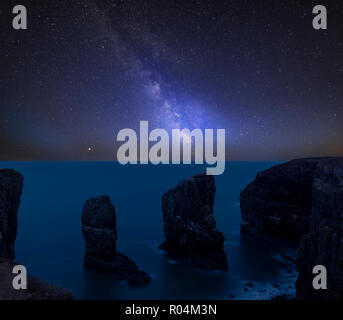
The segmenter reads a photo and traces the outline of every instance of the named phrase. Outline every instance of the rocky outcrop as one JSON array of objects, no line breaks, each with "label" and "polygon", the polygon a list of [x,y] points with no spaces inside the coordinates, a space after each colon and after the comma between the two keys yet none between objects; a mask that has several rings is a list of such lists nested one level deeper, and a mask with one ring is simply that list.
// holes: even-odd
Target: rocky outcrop
[{"label": "rocky outcrop", "polygon": [[11,169],[0,170],[0,300],[58,300],[75,299],[75,296],[69,291],[45,283],[37,278],[27,276],[27,290],[15,290],[12,283],[16,274],[13,274],[13,267],[19,264],[13,261],[15,257],[15,243],[17,232],[17,214],[20,202],[20,198],[23,186],[23,176],[19,173]]},{"label": "rocky outcrop", "polygon": [[[338,158],[320,162],[317,168],[313,183],[312,212],[310,232],[302,238],[298,251],[297,260],[297,266],[299,273],[298,279],[296,283],[297,298],[304,299],[343,299],[343,193],[343,158]],[[327,290],[314,290],[312,284],[313,279],[315,275],[311,274],[315,265],[324,265],[327,270]]]},{"label": "rocky outcrop", "polygon": [[13,170],[9,169],[0,170],[0,258],[15,259],[15,251],[14,249],[17,232],[17,213],[19,206],[21,193],[22,193],[23,182],[23,178],[21,174]]},{"label": "rocky outcrop", "polygon": [[213,176],[201,174],[182,181],[174,188],[165,193],[162,198],[162,206],[164,226],[165,241],[159,248],[166,250],[172,258],[186,260],[198,268],[206,270],[227,270],[228,266],[226,256],[224,252],[223,244],[225,240],[224,235],[216,229],[216,222],[213,214],[213,210],[215,194],[215,182]]},{"label": "rocky outcrop", "polygon": [[240,194],[240,203],[242,216],[241,229],[242,233],[258,234],[263,233],[270,234],[289,239],[300,241],[302,235],[306,234],[309,230],[309,226],[312,204],[312,185],[315,172],[318,164],[326,160],[326,158],[310,158],[308,159],[298,159],[279,165],[273,167],[257,174],[255,180],[246,187]]},{"label": "rocky outcrop", "polygon": [[27,289],[23,290],[15,290],[12,283],[14,278],[17,274],[13,274],[13,267],[19,264],[11,260],[5,259],[0,258],[0,300],[71,300],[76,299],[72,292],[48,284],[36,278],[28,276],[27,279]]},{"label": "rocky outcrop", "polygon": [[134,262],[124,255],[116,251],[117,230],[116,229],[116,217],[115,210],[108,196],[102,196],[87,200],[84,206],[82,214],[82,230],[83,236],[86,242],[86,253],[84,259],[84,267],[96,269],[114,274],[119,280],[128,280],[131,285],[142,285],[148,283],[150,279],[149,275],[144,271],[139,270]]}]

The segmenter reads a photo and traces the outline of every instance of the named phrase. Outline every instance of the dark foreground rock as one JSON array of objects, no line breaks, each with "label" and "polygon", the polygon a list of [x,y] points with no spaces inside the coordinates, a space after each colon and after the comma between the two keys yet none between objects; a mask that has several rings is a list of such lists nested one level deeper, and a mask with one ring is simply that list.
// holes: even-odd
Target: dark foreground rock
[{"label": "dark foreground rock", "polygon": [[19,264],[11,260],[5,259],[0,258],[0,300],[71,300],[76,299],[72,292],[48,284],[36,278],[28,276],[27,281],[27,289],[23,290],[17,290],[13,289],[12,283],[13,279],[16,275],[12,273],[14,266]]},{"label": "dark foreground rock", "polygon": [[0,300],[65,300],[76,299],[72,292],[48,284],[37,278],[27,276],[27,289],[23,290],[15,290],[12,283],[16,274],[13,274],[13,267],[19,264],[13,261],[15,257],[15,243],[17,232],[17,214],[20,202],[20,198],[23,186],[23,176],[19,173],[11,169],[0,170]]},{"label": "dark foreground rock", "polygon": [[[343,192],[343,158],[324,161],[319,164],[314,178],[313,187],[313,195],[312,214],[310,232],[302,238],[298,251],[297,262],[297,266],[299,273],[298,279],[296,283],[297,298],[302,299],[343,299]],[[312,284],[314,276],[312,273],[313,267],[317,265],[324,265],[327,270],[327,290],[314,290]]]},{"label": "dark foreground rock", "polygon": [[240,203],[242,216],[241,231],[243,233],[255,234],[260,232],[277,236],[293,240],[300,241],[302,235],[308,233],[312,204],[312,184],[316,169],[318,164],[326,160],[326,158],[308,158],[295,160],[279,165],[273,167],[257,174],[255,180],[246,187],[240,194]]},{"label": "dark foreground rock", "polygon": [[144,271],[139,270],[136,264],[124,255],[116,251],[117,230],[116,229],[116,217],[115,210],[108,196],[102,196],[87,200],[84,206],[82,216],[82,230],[83,236],[86,242],[86,252],[84,260],[84,264],[86,268],[96,269],[113,274],[120,280],[126,280],[133,285],[142,285],[148,283],[150,279],[149,275]]},{"label": "dark foreground rock", "polygon": [[177,186],[164,194],[162,198],[162,206],[164,226],[165,241],[159,248],[166,250],[172,258],[186,260],[198,268],[206,270],[228,270],[227,258],[224,251],[223,244],[225,240],[224,235],[216,229],[216,222],[213,213],[213,209],[215,194],[215,184],[214,177],[201,174],[181,181]]},{"label": "dark foreground rock", "polygon": [[22,194],[23,180],[23,176],[19,173],[13,170],[9,169],[0,170],[0,258],[15,259],[15,251],[14,249],[17,232],[17,212],[19,207],[21,192]]}]

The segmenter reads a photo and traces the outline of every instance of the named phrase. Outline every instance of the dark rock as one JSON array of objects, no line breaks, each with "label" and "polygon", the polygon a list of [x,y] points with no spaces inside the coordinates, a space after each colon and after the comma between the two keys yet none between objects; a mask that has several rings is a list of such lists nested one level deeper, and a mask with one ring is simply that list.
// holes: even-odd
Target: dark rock
[{"label": "dark rock", "polygon": [[223,244],[225,240],[224,235],[216,229],[216,222],[213,213],[213,209],[215,194],[215,184],[214,177],[209,175],[201,174],[181,181],[177,186],[164,194],[162,198],[162,206],[164,226],[165,241],[159,248],[166,250],[173,259],[182,260],[186,260],[198,268],[205,270],[227,270],[228,266]]},{"label": "dark rock", "polygon": [[90,257],[105,261],[111,261],[116,258],[116,242],[117,238],[116,221],[116,217],[115,210],[108,196],[104,196],[102,197],[94,198],[87,200],[84,206],[82,214],[82,231],[84,238],[86,241],[86,258]]},{"label": "dark rock", "polygon": [[245,284],[247,285],[245,286],[249,287],[253,287],[253,283],[251,282],[249,282]]},{"label": "dark rock", "polygon": [[[297,260],[297,266],[299,273],[296,285],[296,294],[298,299],[343,299],[343,190],[343,158],[338,158],[321,162],[318,167],[314,178],[313,187],[313,198],[310,232],[302,238],[298,251]],[[312,284],[314,276],[312,272],[315,265],[324,265],[327,270],[327,290],[314,290]]]},{"label": "dark rock", "polygon": [[296,259],[295,259],[292,257],[286,254],[282,253],[280,254],[281,258],[282,258],[287,261],[291,262],[295,264],[296,263]]},{"label": "dark rock", "polygon": [[293,240],[300,241],[301,236],[305,234],[309,231],[309,218],[311,214],[312,202],[312,188],[313,178],[318,164],[328,158],[310,158],[295,160],[279,165],[273,167],[257,174],[255,180],[246,187],[240,194],[240,203],[242,215],[241,233],[266,233]]},{"label": "dark rock", "polygon": [[272,287],[279,289],[281,288],[280,284],[276,283],[271,283]]},{"label": "dark rock", "polygon": [[82,231],[86,244],[86,252],[84,262],[85,267],[99,270],[113,274],[120,280],[126,280],[133,285],[142,285],[148,283],[150,279],[149,275],[144,271],[139,270],[136,264],[124,255],[116,251],[117,230],[116,229],[116,217],[115,210],[108,196],[101,196],[103,197],[92,198],[86,201],[83,209],[82,218]]},{"label": "dark rock", "polygon": [[20,202],[20,198],[23,186],[23,176],[19,173],[11,169],[0,170],[0,300],[65,300],[76,299],[72,292],[48,284],[37,278],[27,276],[27,290],[14,290],[12,283],[14,277],[13,268],[17,263],[12,260],[15,258],[15,243],[17,232],[17,214]]},{"label": "dark rock", "polygon": [[99,270],[113,274],[116,276],[118,280],[127,280],[132,285],[142,285],[148,283],[150,279],[149,275],[144,271],[139,270],[136,264],[126,256],[118,252],[117,252],[112,260],[105,261],[92,256],[86,256],[84,261],[85,267]]},{"label": "dark rock", "polygon": [[68,290],[62,289],[58,287],[50,285],[40,280],[40,279],[28,276],[27,279],[27,290],[15,290],[13,287],[12,282],[15,275],[12,272],[14,266],[19,264],[11,260],[5,259],[0,258],[0,300],[71,300],[76,299],[73,293]]},{"label": "dark rock", "polygon": [[230,298],[232,299],[236,297],[235,296],[234,294],[230,294],[229,297]]},{"label": "dark rock", "polygon": [[289,295],[285,294],[280,294],[282,295],[277,295],[271,298],[271,300],[292,300],[292,299]]},{"label": "dark rock", "polygon": [[248,290],[248,288],[244,288],[244,291],[247,292]]},{"label": "dark rock", "polygon": [[17,212],[19,207],[21,192],[22,194],[23,180],[23,176],[19,173],[13,170],[9,169],[0,170],[0,257],[4,258],[13,259],[15,258],[15,243],[17,232]]}]

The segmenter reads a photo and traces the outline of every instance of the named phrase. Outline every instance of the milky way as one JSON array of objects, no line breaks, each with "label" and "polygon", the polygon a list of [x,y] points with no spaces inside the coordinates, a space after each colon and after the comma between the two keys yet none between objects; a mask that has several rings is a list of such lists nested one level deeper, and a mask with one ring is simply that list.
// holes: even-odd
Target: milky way
[{"label": "milky way", "polygon": [[118,1],[114,0],[54,1],[22,1],[28,12],[28,30],[14,31],[11,24],[13,1],[1,1],[0,62],[1,73],[0,86],[0,160],[114,160],[116,153],[116,133],[123,128],[138,129],[140,120],[149,120],[149,127],[170,130],[174,128],[225,128],[227,132],[227,160],[285,160],[296,157],[342,155],[343,127],[343,4],[339,1],[322,1],[322,5],[327,5],[329,16],[328,30],[315,31],[312,27],[312,11],[315,1],[194,1]]}]

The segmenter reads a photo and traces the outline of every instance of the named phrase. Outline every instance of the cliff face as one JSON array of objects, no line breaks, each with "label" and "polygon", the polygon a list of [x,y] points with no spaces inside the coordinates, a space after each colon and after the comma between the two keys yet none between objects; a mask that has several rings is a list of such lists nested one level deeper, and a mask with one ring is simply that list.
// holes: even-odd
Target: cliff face
[{"label": "cliff face", "polygon": [[309,226],[312,204],[312,187],[314,175],[318,164],[325,160],[325,158],[314,158],[310,159],[299,159],[275,166],[258,174],[253,182],[248,185],[240,194],[240,203],[242,216],[241,233],[252,233],[261,232],[278,236],[293,240],[300,241],[302,235],[306,234],[309,230]]},{"label": "cliff face", "polygon": [[14,249],[17,232],[17,212],[19,207],[21,192],[22,194],[23,180],[23,176],[19,173],[13,170],[0,170],[0,258],[15,259],[15,251]]},{"label": "cliff face", "polygon": [[[343,299],[343,159],[330,159],[319,164],[314,178],[313,187],[313,200],[311,224],[309,233],[303,237],[298,251],[297,264],[299,274],[296,286],[298,298],[313,299],[311,298],[339,299]],[[327,290],[314,290],[312,284],[314,276],[312,270],[315,265],[324,265],[327,270]]]},{"label": "cliff face", "polygon": [[52,286],[36,278],[28,276],[27,281],[27,290],[14,290],[12,283],[13,279],[16,275],[12,272],[14,266],[20,264],[13,261],[15,254],[15,243],[17,232],[17,216],[23,184],[23,176],[19,173],[13,170],[0,170],[0,300],[31,300],[35,299],[44,300],[51,299],[56,300],[75,299],[75,296],[69,291]]},{"label": "cliff face", "polygon": [[[299,273],[296,285],[296,294],[298,299],[343,299],[343,158],[317,158],[315,159],[298,159],[269,169],[258,174],[254,182],[248,185],[241,193],[242,224],[241,228],[242,232],[262,232],[297,240],[301,239],[296,262]],[[315,265],[324,265],[327,270],[327,290],[315,290],[312,283],[315,276],[312,272]]]},{"label": "cliff face", "polygon": [[213,176],[201,175],[197,175],[182,181],[174,188],[165,193],[162,198],[162,206],[164,226],[165,242],[160,247],[168,252],[173,257],[177,259],[185,259],[197,267],[207,270],[227,270],[228,266],[226,256],[224,252],[223,244],[225,240],[223,234],[216,229],[216,222],[213,215],[213,209],[215,193],[215,182]]},{"label": "cliff face", "polygon": [[87,200],[84,206],[82,214],[82,230],[83,236],[86,242],[86,252],[84,260],[84,267],[89,268],[96,269],[114,274],[119,279],[128,280],[130,284],[137,285],[142,285],[148,283],[150,279],[149,275],[144,271],[139,270],[136,264],[124,255],[116,251],[117,230],[116,229],[116,217],[115,210],[108,196],[102,196]]}]

